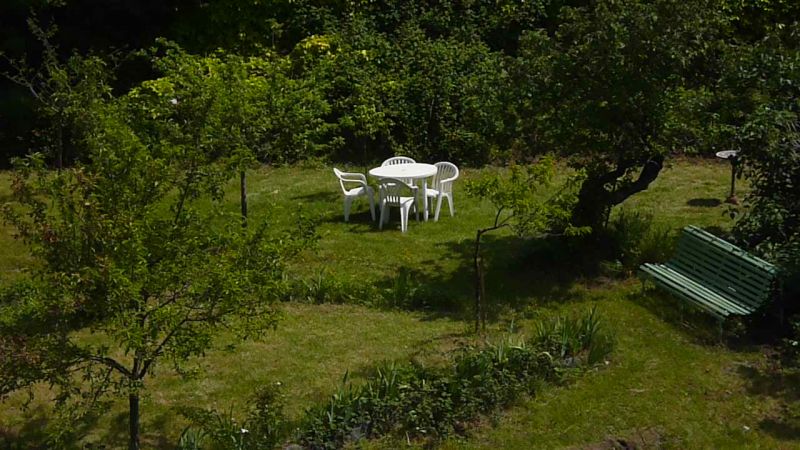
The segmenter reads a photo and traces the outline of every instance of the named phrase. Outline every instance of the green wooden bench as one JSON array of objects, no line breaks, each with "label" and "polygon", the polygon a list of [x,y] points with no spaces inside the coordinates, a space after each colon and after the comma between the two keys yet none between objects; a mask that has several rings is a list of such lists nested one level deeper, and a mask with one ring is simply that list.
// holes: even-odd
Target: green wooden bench
[{"label": "green wooden bench", "polygon": [[775,266],[697,227],[689,226],[683,229],[674,258],[664,264],[645,264],[639,267],[639,276],[644,280],[650,280],[660,287],[682,299],[692,303],[720,319],[724,319],[731,315],[750,315],[771,299],[775,291],[778,271]]}]

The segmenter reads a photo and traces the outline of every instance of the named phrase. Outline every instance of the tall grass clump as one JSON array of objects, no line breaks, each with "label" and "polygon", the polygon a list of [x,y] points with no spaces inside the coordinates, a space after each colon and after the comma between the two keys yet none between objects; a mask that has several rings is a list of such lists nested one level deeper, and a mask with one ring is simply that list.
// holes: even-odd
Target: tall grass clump
[{"label": "tall grass clump", "polygon": [[192,423],[181,434],[177,447],[180,450],[268,450],[274,448],[285,439],[289,431],[288,424],[283,412],[284,402],[280,382],[259,387],[253,397],[245,419],[240,421],[236,419],[233,408],[226,413],[208,409],[194,408],[183,408],[182,413]]},{"label": "tall grass clump", "polygon": [[603,362],[613,350],[615,344],[612,336],[606,332],[602,325],[602,320],[594,307],[587,313],[578,317],[560,317],[547,321],[542,321],[537,324],[531,341],[536,347],[548,352],[557,360],[563,362],[568,366],[594,365]]},{"label": "tall grass clump", "polygon": [[[335,275],[322,270],[310,277],[298,278],[287,280],[288,289],[283,300],[314,304],[348,304],[395,309],[414,310],[427,309],[434,305],[441,306],[442,301],[446,303],[450,298],[447,293],[439,291],[434,287],[428,286],[419,281],[419,272],[405,268],[400,268],[394,275],[383,283],[375,284],[365,283],[361,280]],[[439,300],[434,303],[433,299]]]}]

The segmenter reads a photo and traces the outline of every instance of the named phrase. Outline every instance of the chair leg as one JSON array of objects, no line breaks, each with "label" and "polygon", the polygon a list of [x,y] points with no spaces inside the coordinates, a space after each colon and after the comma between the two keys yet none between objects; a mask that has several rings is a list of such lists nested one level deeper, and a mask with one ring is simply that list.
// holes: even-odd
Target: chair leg
[{"label": "chair leg", "polygon": [[344,216],[345,222],[349,222],[349,218],[352,201],[352,197],[345,197],[344,202]]},{"label": "chair leg", "polygon": [[381,204],[380,214],[379,225],[379,229],[383,230],[382,229],[384,222],[386,213],[386,209],[387,209],[385,204]]},{"label": "chair leg", "polygon": [[374,196],[370,193],[368,191],[367,195],[369,203],[372,221],[375,221],[376,218],[374,200]]},{"label": "chair leg", "polygon": [[442,197],[444,196],[440,194],[437,198],[437,203],[435,211],[434,220],[434,221],[438,221],[441,207],[442,203]]},{"label": "chair leg", "polygon": [[409,212],[407,208],[403,206],[400,207],[401,223],[401,232],[405,233],[407,228],[408,212]]},{"label": "chair leg", "polygon": [[447,196],[448,203],[451,215],[451,217],[453,217],[455,212],[453,199],[452,196],[453,195],[452,193],[448,193]]},{"label": "chair leg", "polygon": [[414,209],[416,221],[419,222],[419,207],[416,200],[412,205],[412,206]]}]

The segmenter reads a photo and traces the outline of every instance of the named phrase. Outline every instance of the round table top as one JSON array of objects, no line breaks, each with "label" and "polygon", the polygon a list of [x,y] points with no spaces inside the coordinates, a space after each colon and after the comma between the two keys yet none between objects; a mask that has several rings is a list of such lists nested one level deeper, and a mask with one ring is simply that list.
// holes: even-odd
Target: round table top
[{"label": "round table top", "polygon": [[726,159],[732,158],[737,156],[738,152],[737,150],[726,150],[717,152],[716,153],[717,158]]},{"label": "round table top", "polygon": [[377,167],[369,170],[369,175],[379,178],[408,178],[412,179],[425,178],[435,175],[437,173],[437,169],[434,165],[422,163],[412,163],[408,164],[400,164]]}]

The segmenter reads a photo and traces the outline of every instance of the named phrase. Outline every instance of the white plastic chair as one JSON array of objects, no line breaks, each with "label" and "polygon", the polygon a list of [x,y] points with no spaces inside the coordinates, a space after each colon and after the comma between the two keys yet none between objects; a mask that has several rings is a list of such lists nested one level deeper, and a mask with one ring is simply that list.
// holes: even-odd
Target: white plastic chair
[{"label": "white plastic chair", "polygon": [[[365,175],[360,173],[349,173],[343,172],[334,167],[334,172],[339,180],[342,191],[344,195],[344,219],[348,223],[350,213],[351,205],[354,199],[361,196],[366,196],[369,202],[371,217],[374,222],[375,219],[374,191],[367,183]],[[356,184],[359,186],[348,189],[344,183]]]},{"label": "white plastic chair", "polygon": [[[438,221],[443,198],[447,199],[451,216],[451,218],[454,214],[454,210],[452,188],[453,181],[457,179],[459,175],[459,169],[453,164],[449,162],[438,162],[433,165],[437,167],[437,172],[432,181],[431,187],[426,190],[425,195],[429,198],[437,198],[434,221]],[[432,200],[429,204],[432,209],[433,206]]]},{"label": "white plastic chair", "polygon": [[[405,156],[395,156],[397,157],[392,157],[385,160],[382,162],[381,167],[385,166],[405,164],[412,164],[417,162],[413,159]],[[414,184],[413,180],[405,178],[399,178],[406,183],[413,186]]]},{"label": "white plastic chair", "polygon": [[[379,229],[382,229],[383,223],[388,222],[389,216],[389,207],[396,207],[400,209],[401,221],[401,232],[407,232],[408,217],[412,207],[416,214],[416,219],[419,220],[419,211],[417,205],[417,198],[418,188],[410,185],[399,179],[391,178],[384,178],[380,180],[379,188],[380,190],[380,210]],[[410,191],[410,196],[404,196],[403,193]]]},{"label": "white plastic chair", "polygon": [[410,157],[400,156],[395,156],[397,157],[392,157],[385,160],[380,166],[385,166],[403,164],[409,164],[416,163],[416,161]]}]

